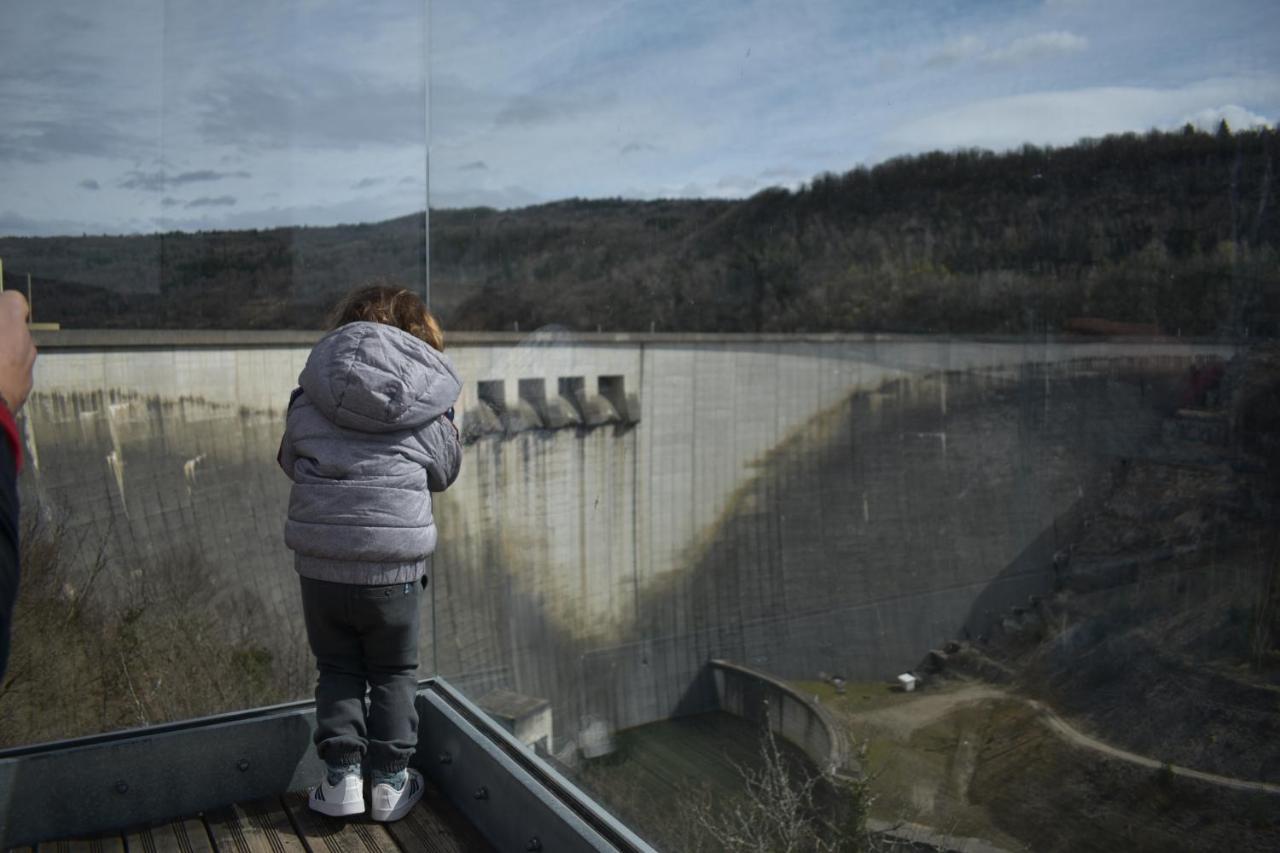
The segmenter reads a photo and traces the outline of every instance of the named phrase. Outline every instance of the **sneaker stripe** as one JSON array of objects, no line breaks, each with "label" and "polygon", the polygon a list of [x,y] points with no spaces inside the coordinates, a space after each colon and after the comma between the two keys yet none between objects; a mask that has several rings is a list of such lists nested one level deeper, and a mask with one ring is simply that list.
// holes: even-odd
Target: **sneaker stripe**
[{"label": "sneaker stripe", "polygon": [[323,791],[323,786],[318,786],[315,790],[314,796],[316,800],[320,801],[324,801],[325,799]]}]

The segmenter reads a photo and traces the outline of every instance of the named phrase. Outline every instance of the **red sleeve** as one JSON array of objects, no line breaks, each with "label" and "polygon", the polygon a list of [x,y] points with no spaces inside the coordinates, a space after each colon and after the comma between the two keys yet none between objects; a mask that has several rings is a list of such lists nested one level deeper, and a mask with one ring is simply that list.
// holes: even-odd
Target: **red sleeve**
[{"label": "red sleeve", "polygon": [[15,461],[15,471],[21,472],[23,460],[22,445],[16,422],[8,406],[0,401],[0,429],[3,433]]}]

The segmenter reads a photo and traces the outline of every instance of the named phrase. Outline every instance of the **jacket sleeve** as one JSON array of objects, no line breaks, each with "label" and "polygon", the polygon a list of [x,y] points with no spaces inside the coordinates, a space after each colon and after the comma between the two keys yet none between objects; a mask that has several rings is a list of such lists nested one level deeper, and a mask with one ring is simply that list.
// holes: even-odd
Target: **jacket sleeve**
[{"label": "jacket sleeve", "polygon": [[418,432],[418,438],[422,444],[426,459],[425,465],[428,481],[428,489],[433,492],[441,492],[447,489],[457,478],[460,468],[462,456],[462,449],[458,431],[445,415],[441,415]]},{"label": "jacket sleeve", "polygon": [[4,404],[0,404],[0,427],[10,438],[0,449],[0,682],[2,682],[7,665],[10,646],[10,631],[14,604],[17,597],[19,581],[19,540],[18,529],[19,507],[16,477],[21,465],[21,450],[16,441],[17,432],[12,415]]},{"label": "jacket sleeve", "polygon": [[277,454],[277,463],[286,475],[292,480],[296,458],[293,448],[288,427],[288,418],[294,404],[302,392],[302,388],[296,388],[291,394],[288,406],[286,410],[286,425]]}]

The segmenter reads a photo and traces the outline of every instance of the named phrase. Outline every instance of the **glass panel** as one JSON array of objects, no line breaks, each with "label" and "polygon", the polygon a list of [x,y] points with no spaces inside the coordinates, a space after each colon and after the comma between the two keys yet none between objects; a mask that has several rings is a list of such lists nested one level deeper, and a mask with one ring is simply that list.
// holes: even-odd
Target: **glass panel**
[{"label": "glass panel", "polygon": [[6,33],[5,102],[6,213],[0,246],[11,277],[31,276],[38,301],[36,319],[69,327],[316,328],[330,304],[356,280],[384,275],[423,285],[425,169],[425,6],[420,0],[388,0],[356,14],[339,3],[240,4],[239,10],[193,3],[62,4],[16,9]]},{"label": "glass panel", "polygon": [[[1134,4],[1121,17],[1101,2],[1047,2],[908,9],[885,3],[434,3],[431,11],[431,292],[466,384],[459,409],[468,446],[462,479],[441,501],[435,592],[439,670],[561,763],[642,833],[667,849],[732,849],[732,814],[708,804],[745,802],[759,825],[806,824],[837,849],[858,849],[867,793],[874,830],[909,822],[1008,849],[1265,847],[1275,842],[1277,652],[1276,507],[1280,308],[1276,219],[1277,11],[1263,4]],[[769,781],[813,799],[791,814]],[[834,762],[848,775],[796,788]],[[758,737],[765,716],[781,731],[776,750]]]},{"label": "glass panel", "polygon": [[[1276,536],[1280,298],[1276,210],[1277,12],[1265,3],[1151,4],[1117,15],[1089,0],[915,11],[861,3],[432,3],[294,3],[21,4],[8,11],[0,42],[0,250],[4,285],[29,293],[42,349],[34,393],[21,414],[24,579],[0,706],[0,746],[307,696],[314,677],[283,528],[289,485],[273,464],[290,390],[330,306],[356,282],[388,276],[431,297],[466,385],[456,408],[466,446],[463,478],[435,504],[440,536],[421,656],[665,849],[727,848],[735,801],[769,824],[822,825],[826,842],[861,844],[868,793],[872,831],[908,822],[1010,848],[1275,848],[1277,624]],[[430,271],[425,217],[427,56],[431,59]],[[779,810],[781,784],[803,802],[800,812]]]},{"label": "glass panel", "polygon": [[423,1],[222,3],[145,2],[18,4],[6,9],[0,36],[0,252],[5,286],[30,294],[39,350],[34,391],[18,420],[26,456],[22,478],[23,574],[8,671],[0,698],[0,747],[310,697],[315,680],[290,553],[282,540],[290,485],[275,463],[286,406],[318,329],[338,296],[365,280],[385,277],[426,294],[426,6]]}]

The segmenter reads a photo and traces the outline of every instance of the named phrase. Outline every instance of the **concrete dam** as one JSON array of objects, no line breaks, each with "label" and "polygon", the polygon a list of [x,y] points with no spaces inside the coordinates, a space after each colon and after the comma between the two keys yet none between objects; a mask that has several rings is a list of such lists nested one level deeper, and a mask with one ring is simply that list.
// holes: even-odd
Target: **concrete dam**
[{"label": "concrete dam", "polygon": [[[1158,437],[1173,387],[1195,360],[1231,357],[1233,346],[1176,342],[963,340],[875,336],[535,335],[454,334],[448,351],[466,381],[458,412],[467,444],[460,480],[435,503],[441,543],[433,561],[421,650],[424,676],[434,669],[476,697],[499,687],[552,701],[558,741],[591,717],[621,729],[714,705],[714,696],[701,674],[709,658],[730,659],[786,678],[836,672],[850,679],[887,677],[914,665],[928,648],[966,632],[981,633],[992,616],[1052,587],[1052,555],[1068,535],[1069,520],[1106,478],[1111,465]],[[289,484],[274,462],[286,405],[314,333],[63,332],[41,335],[36,387],[21,420],[29,459],[22,482],[26,511],[62,541],[73,583],[92,583],[102,607],[124,607],[136,585],[158,579],[193,590],[235,636],[255,636],[303,686],[311,681],[296,578],[282,536]]]}]

